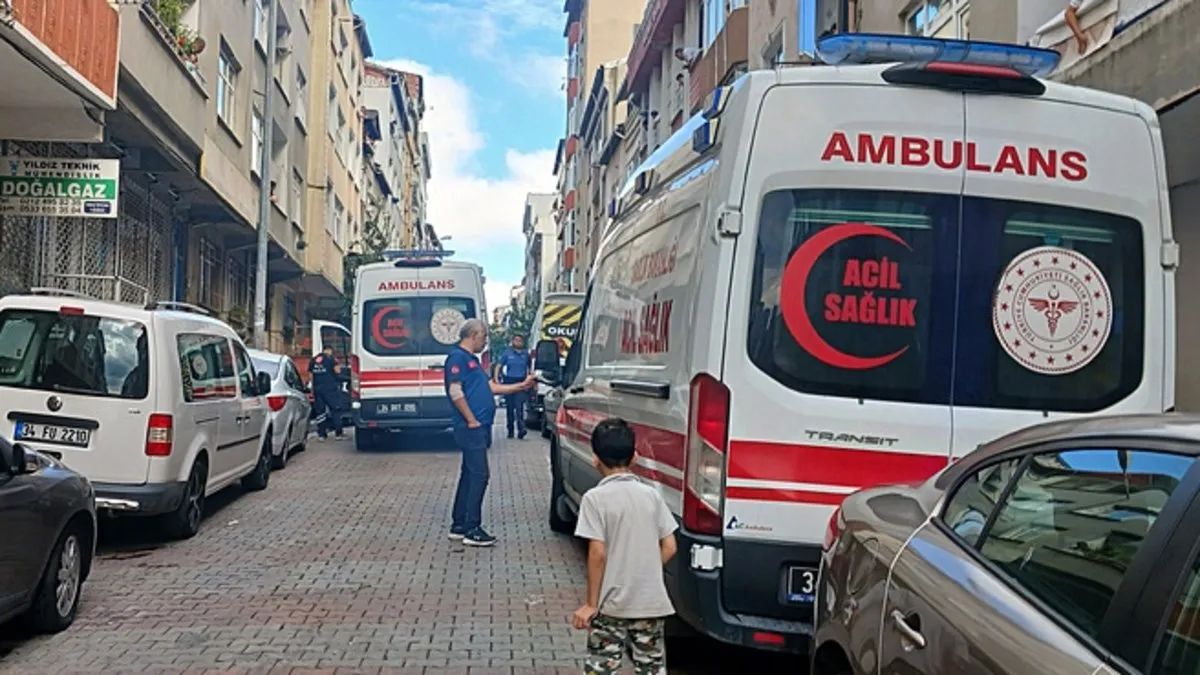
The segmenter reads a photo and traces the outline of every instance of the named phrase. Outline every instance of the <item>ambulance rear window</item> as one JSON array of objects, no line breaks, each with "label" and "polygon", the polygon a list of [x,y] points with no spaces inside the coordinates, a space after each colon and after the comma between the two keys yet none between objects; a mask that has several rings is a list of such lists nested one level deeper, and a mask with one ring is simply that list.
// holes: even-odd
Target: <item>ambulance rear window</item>
[{"label": "ambulance rear window", "polygon": [[362,314],[362,339],[366,351],[377,356],[401,356],[446,355],[459,341],[459,329],[464,321],[477,315],[473,299],[461,297],[423,297],[400,297],[375,299],[364,303]]},{"label": "ambulance rear window", "polygon": [[748,338],[749,357],[757,367],[788,388],[815,394],[933,404],[1083,412],[1101,409],[1129,395],[1143,379],[1144,282],[1141,228],[1136,221],[1111,214],[1037,203],[929,193],[826,189],[777,191],[766,195],[758,230]]}]

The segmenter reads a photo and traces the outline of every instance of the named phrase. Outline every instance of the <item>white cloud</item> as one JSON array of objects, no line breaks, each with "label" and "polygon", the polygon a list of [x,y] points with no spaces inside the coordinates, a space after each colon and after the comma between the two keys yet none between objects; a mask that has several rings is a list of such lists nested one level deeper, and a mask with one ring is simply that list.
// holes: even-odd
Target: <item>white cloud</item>
[{"label": "white cloud", "polygon": [[[505,156],[506,172],[500,179],[490,179],[481,175],[476,155],[484,148],[486,139],[479,127],[470,90],[456,78],[434,71],[426,65],[406,60],[381,61],[383,65],[424,76],[427,109],[423,128],[429,135],[432,175],[428,188],[428,219],[440,236],[452,235],[454,239],[446,244],[463,259],[478,260],[490,254],[493,260],[498,249],[523,261],[524,236],[521,227],[527,193],[553,191],[556,183],[552,173],[555,150],[524,153],[509,149]],[[519,278],[499,278],[496,271],[485,268],[489,307],[496,307],[494,295],[500,295],[506,305],[509,287],[520,282]]]},{"label": "white cloud", "polygon": [[488,280],[485,284],[484,290],[489,314],[488,321],[491,322],[491,314],[493,310],[499,307],[509,307],[511,300],[511,291],[512,285],[504,282]]},{"label": "white cloud", "polygon": [[528,41],[529,34],[561,30],[564,23],[561,0],[401,0],[402,12],[415,17],[433,34],[455,39],[475,58],[491,62],[499,73],[518,85],[544,96],[559,97],[566,75],[565,56],[509,47]]}]

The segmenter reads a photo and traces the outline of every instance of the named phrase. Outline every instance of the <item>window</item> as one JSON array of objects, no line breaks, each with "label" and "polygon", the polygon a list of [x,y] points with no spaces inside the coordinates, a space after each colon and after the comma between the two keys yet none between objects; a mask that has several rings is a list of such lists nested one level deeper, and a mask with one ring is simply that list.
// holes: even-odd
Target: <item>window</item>
[{"label": "window", "polygon": [[[1003,504],[991,515],[986,526],[973,535],[976,549],[1004,575],[1088,635],[1096,636],[1112,599],[1139,549],[1174,490],[1195,460],[1189,457],[1159,452],[1119,449],[1078,449],[1040,454],[1027,458],[1011,486]],[[973,498],[958,491],[946,512],[954,517],[954,509],[971,505]],[[975,491],[974,485],[988,485],[991,475],[965,484],[967,491]]]},{"label": "window", "polygon": [[362,314],[363,320],[362,329],[364,347],[368,352],[380,356],[445,355],[459,342],[458,331],[465,319],[474,318],[476,310],[474,300],[462,297],[427,297],[417,298],[390,298],[371,300],[364,304]]},{"label": "window", "polygon": [[[776,191],[764,197],[757,238],[747,346],[751,361],[771,378],[797,391],[820,395],[992,408],[1086,412],[1096,411],[1123,399],[1140,384],[1143,374],[1143,245],[1138,222],[1107,213],[1028,202],[936,194],[830,189]],[[1110,335],[1086,366],[1064,374],[1044,374],[1015,360],[997,339],[992,316],[997,284],[1009,263],[1028,250],[1048,244],[1085,255],[1108,282],[1113,307]],[[800,260],[801,245],[815,239],[821,248],[812,258]],[[850,223],[868,223],[876,236],[852,236]],[[809,271],[784,275],[794,259]],[[956,361],[934,356],[956,354]]]},{"label": "window", "polygon": [[976,546],[988,519],[994,511],[1004,489],[1012,479],[1020,465],[1021,459],[1017,458],[985,467],[968,477],[948,503],[942,518],[947,527],[972,547]]},{"label": "window", "polygon": [[274,0],[253,0],[254,4],[253,10],[254,30],[254,38],[256,43],[265,51],[268,43],[268,26],[269,16],[265,4]]},{"label": "window", "polygon": [[255,398],[258,394],[257,389],[255,372],[250,359],[246,351],[242,345],[234,343],[233,348],[236,356],[237,364],[237,375],[242,398]]},{"label": "window", "polygon": [[238,77],[240,68],[226,44],[222,41],[219,55],[218,72],[216,87],[216,102],[219,119],[231,128],[234,123],[236,107],[235,103]]},{"label": "window", "polygon": [[212,240],[206,237],[201,237],[199,243],[200,263],[198,273],[198,278],[197,300],[199,304],[210,309],[221,309],[222,296],[218,271],[221,265],[221,253]]},{"label": "window", "polygon": [[327,131],[330,138],[336,142],[338,132],[337,117],[334,113],[335,109],[340,116],[340,108],[337,101],[337,91],[331,83],[328,89],[328,97],[327,101],[328,107],[326,112],[327,126]]},{"label": "window", "polygon": [[289,212],[293,223],[303,226],[302,212],[303,192],[304,177],[298,169],[293,168],[292,173],[292,179],[290,189],[290,207]]},{"label": "window", "polygon": [[1158,642],[1156,655],[1151,668],[1147,671],[1147,675],[1194,675],[1200,671],[1200,556],[1193,563],[1192,568],[1181,588],[1178,596],[1170,609],[1164,632]]},{"label": "window", "polygon": [[284,377],[285,381],[293,390],[304,391],[304,383],[294,363],[289,359],[285,358],[283,361],[284,365]]},{"label": "window", "polygon": [[0,314],[0,386],[92,396],[140,400],[147,396],[149,379],[149,361],[146,328],[141,323],[86,314],[73,314],[28,310],[6,310]]},{"label": "window", "polygon": [[907,34],[945,38],[969,39],[968,21],[970,0],[921,0],[906,17],[906,30]]},{"label": "window", "polygon": [[344,238],[345,234],[344,230],[345,216],[345,208],[340,198],[334,196],[334,228],[332,233],[335,242],[344,248]]},{"label": "window", "polygon": [[176,339],[182,378],[184,400],[189,403],[236,398],[236,387],[232,353],[229,346],[229,342],[225,337],[200,334],[178,334]]},{"label": "window", "polygon": [[[818,0],[800,0],[799,4],[798,41],[798,52],[810,56],[815,56],[816,41],[818,32]],[[783,60],[782,49],[782,35],[781,37],[780,52],[777,63]]]},{"label": "window", "polygon": [[259,110],[256,107],[252,109],[251,142],[251,171],[253,175],[260,176],[261,164],[263,158],[264,122]]},{"label": "window", "polygon": [[306,113],[308,104],[307,97],[307,79],[300,65],[297,63],[295,73],[295,81],[293,86],[295,95],[295,118],[300,124],[302,128],[307,129],[307,124]]},{"label": "window", "polygon": [[282,360],[273,358],[270,359],[258,357],[251,357],[253,367],[255,371],[265,373],[273,380],[278,376]]}]

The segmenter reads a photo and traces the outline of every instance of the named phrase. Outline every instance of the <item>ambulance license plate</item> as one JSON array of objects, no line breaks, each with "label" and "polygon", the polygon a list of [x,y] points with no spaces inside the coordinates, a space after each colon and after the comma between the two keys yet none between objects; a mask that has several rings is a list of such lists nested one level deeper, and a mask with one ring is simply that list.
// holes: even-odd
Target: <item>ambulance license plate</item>
[{"label": "ambulance license plate", "polygon": [[788,603],[805,604],[810,604],[814,602],[818,571],[815,567],[791,567],[788,571],[786,582],[785,597]]}]

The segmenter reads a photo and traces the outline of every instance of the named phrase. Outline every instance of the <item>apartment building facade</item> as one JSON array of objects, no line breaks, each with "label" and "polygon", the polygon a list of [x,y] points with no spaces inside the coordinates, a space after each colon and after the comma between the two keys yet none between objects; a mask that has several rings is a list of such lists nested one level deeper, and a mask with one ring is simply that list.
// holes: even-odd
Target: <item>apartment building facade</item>
[{"label": "apartment building facade", "polygon": [[578,250],[573,285],[578,290],[586,287],[609,214],[609,206],[622,180],[611,172],[608,163],[612,156],[610,143],[620,134],[619,130],[625,121],[626,104],[617,100],[617,94],[625,76],[625,59],[621,58],[604,64],[597,68],[591,80],[580,128],[579,166],[581,171],[579,182],[582,199],[578,208]]},{"label": "apartment building facade", "polygon": [[403,196],[404,216],[405,227],[413,229],[417,234],[417,248],[439,248],[440,243],[432,224],[427,222],[428,183],[432,177],[432,165],[428,135],[424,127],[426,109],[424,78],[419,74],[403,72],[402,76],[406,87],[406,108],[403,123],[406,162],[403,167],[408,188]]},{"label": "apartment building facade", "polygon": [[586,281],[586,267],[582,266],[578,256],[581,223],[580,206],[585,197],[579,182],[587,169],[577,156],[581,147],[581,126],[593,76],[602,64],[625,57],[632,43],[635,27],[642,14],[647,0],[567,0],[564,9],[567,16],[564,34],[567,42],[566,130],[557,155],[554,172],[558,179],[558,276],[555,282],[555,290],[578,291]]},{"label": "apartment building facade", "polygon": [[523,231],[525,238],[525,268],[521,285],[527,289],[535,289],[541,299],[554,290],[554,284],[557,274],[557,223],[555,219],[555,204],[559,196],[554,193],[529,193],[526,198],[523,219]]},{"label": "apartment building facade", "polygon": [[404,167],[408,162],[404,127],[407,123],[406,86],[402,73],[368,62],[366,68],[362,96],[364,116],[364,157],[368,188],[363,206],[364,240],[369,243],[372,239],[371,228],[375,230],[375,236],[389,248],[411,248],[415,239],[415,231],[410,227],[405,227],[402,197],[408,189]]}]

